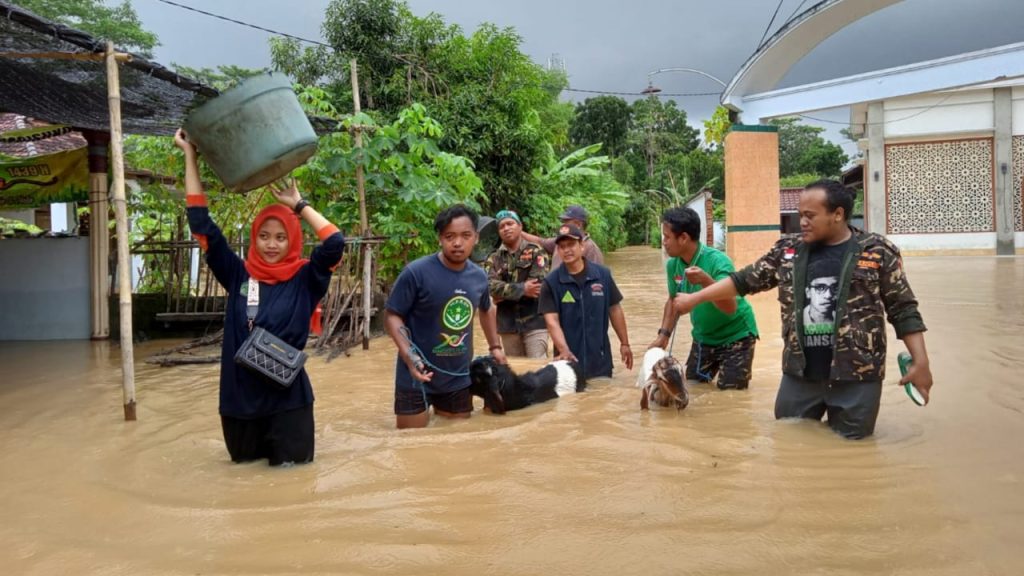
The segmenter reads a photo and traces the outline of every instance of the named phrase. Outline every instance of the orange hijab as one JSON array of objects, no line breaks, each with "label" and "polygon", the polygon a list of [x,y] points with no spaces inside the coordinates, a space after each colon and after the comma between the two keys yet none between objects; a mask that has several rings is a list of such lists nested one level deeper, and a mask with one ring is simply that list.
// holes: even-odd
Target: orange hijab
[{"label": "orange hijab", "polygon": [[[245,263],[246,269],[252,279],[271,285],[289,281],[309,260],[301,258],[303,239],[299,218],[293,211],[280,204],[275,204],[265,208],[256,216],[251,227],[250,245]],[[290,245],[283,259],[274,264],[267,263],[259,254],[256,247],[256,241],[260,228],[266,220],[274,217],[283,223]],[[321,306],[318,302],[311,317],[310,331],[318,335],[322,334]]]},{"label": "orange hijab", "polygon": [[[303,239],[300,223],[296,214],[281,204],[275,204],[262,209],[254,220],[251,227],[250,245],[245,263],[246,269],[251,277],[258,281],[271,285],[289,281],[309,260],[301,258]],[[259,255],[256,245],[259,230],[263,223],[270,218],[275,218],[283,224],[289,241],[287,252],[281,260],[273,264],[268,263]]]}]

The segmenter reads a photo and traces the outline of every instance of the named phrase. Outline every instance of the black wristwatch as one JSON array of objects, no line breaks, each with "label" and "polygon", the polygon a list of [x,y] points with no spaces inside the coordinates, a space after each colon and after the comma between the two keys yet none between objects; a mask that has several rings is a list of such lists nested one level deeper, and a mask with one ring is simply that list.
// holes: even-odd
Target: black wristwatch
[{"label": "black wristwatch", "polygon": [[670,330],[667,330],[663,328],[659,328],[657,332],[659,336],[671,337],[672,333]]},{"label": "black wristwatch", "polygon": [[293,210],[296,215],[301,216],[301,212],[305,207],[309,206],[309,203],[303,199],[300,199],[296,204]]}]

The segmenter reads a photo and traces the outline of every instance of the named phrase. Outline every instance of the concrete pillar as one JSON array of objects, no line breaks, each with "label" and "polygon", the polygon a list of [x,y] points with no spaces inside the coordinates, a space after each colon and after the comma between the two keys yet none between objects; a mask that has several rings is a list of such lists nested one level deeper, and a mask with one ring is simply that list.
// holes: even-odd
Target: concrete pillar
[{"label": "concrete pillar", "polygon": [[733,125],[725,140],[725,189],[727,236],[726,243],[727,253],[737,268],[750,264],[767,252],[780,236],[780,224],[779,149],[777,128],[773,126],[755,125]]},{"label": "concrete pillar", "polygon": [[1012,101],[1011,88],[994,88],[994,127],[995,131],[994,152],[995,169],[996,251],[997,255],[1015,255],[1014,231],[1015,227],[1014,208],[1014,194],[1018,192],[1013,185],[1012,152]]},{"label": "concrete pillar", "polygon": [[108,176],[107,147],[110,134],[90,131],[83,133],[88,143],[88,159],[90,176],[89,215],[91,310],[91,338],[95,340],[110,338],[109,289],[109,231]]},{"label": "concrete pillar", "polygon": [[865,225],[866,231],[881,234],[887,234],[886,169],[885,163],[884,108],[882,102],[873,102],[868,104],[867,123],[868,149],[864,175],[865,203]]}]

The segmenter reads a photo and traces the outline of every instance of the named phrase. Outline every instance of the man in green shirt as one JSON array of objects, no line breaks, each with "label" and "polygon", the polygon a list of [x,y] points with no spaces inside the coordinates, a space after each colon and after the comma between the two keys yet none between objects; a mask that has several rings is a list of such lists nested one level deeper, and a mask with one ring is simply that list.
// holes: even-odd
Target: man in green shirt
[{"label": "man in green shirt", "polygon": [[[717,385],[719,389],[747,389],[751,376],[751,370],[758,331],[751,307],[741,296],[724,300],[702,303],[691,312],[692,330],[692,345],[686,364],[686,378],[691,381],[710,382],[719,373]],[[667,210],[662,217],[662,244],[670,258],[666,264],[669,294],[657,337],[650,346],[668,349],[671,336],[679,316],[673,306],[673,300],[677,293],[694,293],[734,272],[733,263],[724,253],[699,242],[701,223],[697,212],[684,206]]]}]

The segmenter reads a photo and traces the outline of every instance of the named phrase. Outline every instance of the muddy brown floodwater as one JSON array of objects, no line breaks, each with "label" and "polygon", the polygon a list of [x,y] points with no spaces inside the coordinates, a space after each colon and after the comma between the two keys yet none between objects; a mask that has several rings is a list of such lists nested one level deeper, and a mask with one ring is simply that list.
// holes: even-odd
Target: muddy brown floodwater
[{"label": "muddy brown floodwater", "polygon": [[[781,342],[775,294],[753,299],[762,335],[749,392],[721,392],[699,385],[687,410],[641,413],[633,373],[621,371],[589,392],[500,417],[476,413],[469,421],[435,422],[427,430],[398,432],[392,428],[393,347],[388,340],[374,339],[371,350],[327,363],[317,357],[309,363],[317,399],[317,459],[312,465],[287,469],[228,462],[216,412],[216,366],[163,368],[137,363],[139,421],[122,423],[117,347],[104,343],[1,343],[0,357],[0,574],[408,574],[412,575],[659,574],[1024,574],[1024,258],[908,258],[905,266],[921,302],[936,383],[931,406],[918,409],[895,383],[897,340],[890,341],[887,382],[875,438],[859,442],[841,440],[820,423],[773,421],[772,406],[780,375]],[[608,257],[623,292],[632,343],[641,352],[653,337],[666,291],[659,254],[651,249],[629,248]],[[152,341],[137,348],[140,360],[169,343]],[[689,342],[687,321],[676,351],[681,356]]]}]

